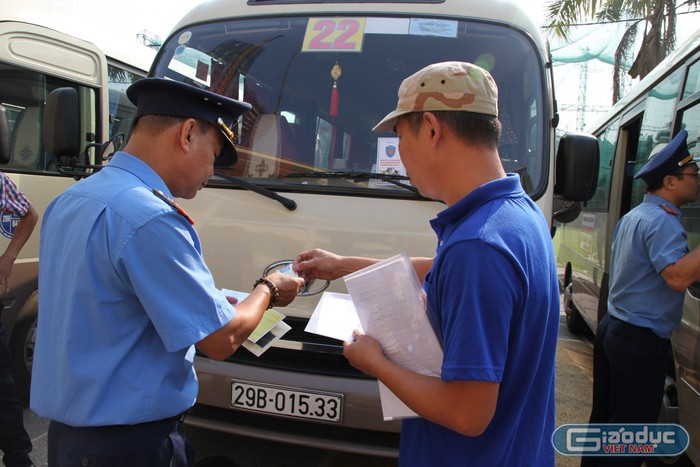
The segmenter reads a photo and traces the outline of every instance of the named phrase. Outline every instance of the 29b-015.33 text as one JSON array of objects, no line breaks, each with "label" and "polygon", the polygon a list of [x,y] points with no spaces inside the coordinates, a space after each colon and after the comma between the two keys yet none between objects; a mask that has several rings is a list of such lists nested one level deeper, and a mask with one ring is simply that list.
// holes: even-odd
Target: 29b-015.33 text
[{"label": "29b-015.33 text", "polygon": [[341,420],[343,396],[339,394],[307,391],[303,389],[263,384],[248,381],[232,380],[231,385],[231,406],[235,408],[252,411],[339,423]]}]

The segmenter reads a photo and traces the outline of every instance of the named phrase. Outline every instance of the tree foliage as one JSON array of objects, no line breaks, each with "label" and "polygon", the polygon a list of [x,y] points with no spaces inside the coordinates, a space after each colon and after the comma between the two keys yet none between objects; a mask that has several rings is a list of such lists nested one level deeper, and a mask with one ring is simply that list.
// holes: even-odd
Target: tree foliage
[{"label": "tree foliage", "polygon": [[570,27],[586,20],[595,20],[600,23],[626,21],[627,27],[616,50],[613,77],[613,103],[621,97],[623,65],[624,57],[632,52],[638,29],[643,26],[642,43],[628,72],[632,78],[643,78],[674,49],[676,37],[676,16],[680,9],[698,9],[700,0],[681,0],[677,5],[675,0],[554,0],[546,5],[547,13],[545,26],[551,35],[567,40]]}]

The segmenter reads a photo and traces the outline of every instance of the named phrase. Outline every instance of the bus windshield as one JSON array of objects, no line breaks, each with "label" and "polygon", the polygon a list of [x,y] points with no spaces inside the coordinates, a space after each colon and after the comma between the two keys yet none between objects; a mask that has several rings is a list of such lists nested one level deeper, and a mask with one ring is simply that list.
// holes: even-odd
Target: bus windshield
[{"label": "bus windshield", "polygon": [[[235,126],[240,161],[233,167],[223,169],[210,181],[210,187],[228,184],[226,176],[245,178],[254,183],[289,191],[319,191],[350,195],[393,196],[406,192],[404,183],[390,183],[406,174],[398,156],[398,141],[394,133],[372,132],[372,127],[396,107],[397,91],[403,79],[430,63],[458,59],[477,64],[491,72],[499,87],[499,117],[503,126],[499,149],[505,170],[520,174],[523,187],[536,200],[546,188],[549,150],[548,129],[549,115],[543,97],[545,79],[544,65],[528,36],[509,26],[489,22],[425,17],[336,16],[330,17],[310,16],[228,19],[190,26],[177,32],[163,45],[152,71],[153,75],[191,83],[251,104],[253,108]],[[368,177],[369,172],[396,177],[385,180]]]}]

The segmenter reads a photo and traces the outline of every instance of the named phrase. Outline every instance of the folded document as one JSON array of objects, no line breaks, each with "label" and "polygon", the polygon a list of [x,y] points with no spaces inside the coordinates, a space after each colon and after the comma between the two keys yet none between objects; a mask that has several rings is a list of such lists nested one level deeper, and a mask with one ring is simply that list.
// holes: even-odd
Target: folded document
[{"label": "folded document", "polygon": [[[306,331],[346,341],[352,340],[352,330],[357,329],[374,338],[381,344],[385,354],[392,362],[421,374],[440,377],[443,354],[441,347],[426,313],[426,297],[419,280],[407,255],[401,254],[346,276],[345,282],[350,295],[325,292],[307,326]],[[380,382],[379,387],[384,419],[388,420],[418,416]]]}]

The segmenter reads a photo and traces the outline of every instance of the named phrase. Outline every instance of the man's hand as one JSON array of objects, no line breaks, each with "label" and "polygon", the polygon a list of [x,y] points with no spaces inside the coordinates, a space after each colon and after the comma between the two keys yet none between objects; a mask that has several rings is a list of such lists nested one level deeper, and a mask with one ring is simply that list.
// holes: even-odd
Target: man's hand
[{"label": "man's hand", "polygon": [[321,249],[314,249],[302,253],[297,256],[293,262],[292,269],[300,276],[307,280],[318,279],[331,281],[344,276],[342,269],[343,257]]},{"label": "man's hand", "polygon": [[303,278],[299,277],[294,277],[278,272],[276,272],[266,277],[269,280],[278,288],[279,296],[274,306],[286,306],[291,303],[302,288],[305,282]]},{"label": "man's hand", "polygon": [[353,330],[353,342],[343,342],[343,353],[351,365],[357,369],[370,376],[377,377],[374,371],[374,364],[381,359],[385,358],[382,348],[378,341],[373,338],[368,336],[357,330]]},{"label": "man's hand", "polygon": [[9,279],[15,259],[6,255],[2,255],[0,258],[0,292],[5,293],[9,291]]}]

